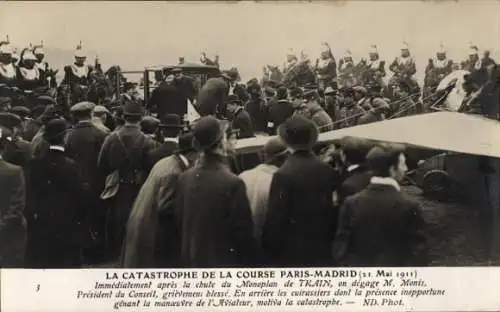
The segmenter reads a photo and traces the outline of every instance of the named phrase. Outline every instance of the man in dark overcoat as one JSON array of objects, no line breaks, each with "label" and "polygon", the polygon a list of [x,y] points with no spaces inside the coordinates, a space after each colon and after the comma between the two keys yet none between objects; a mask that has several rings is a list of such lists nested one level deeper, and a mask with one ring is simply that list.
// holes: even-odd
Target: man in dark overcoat
[{"label": "man in dark overcoat", "polygon": [[195,106],[200,116],[213,115],[220,114],[225,115],[225,107],[227,103],[227,99],[230,87],[230,84],[233,80],[231,76],[228,72],[223,72],[221,77],[216,77],[208,79],[204,85],[203,85],[198,94]]},{"label": "man in dark overcoat", "polygon": [[67,136],[66,141],[66,156],[74,160],[79,166],[80,172],[80,176],[89,195],[88,201],[89,205],[86,210],[87,214],[86,218],[89,234],[88,248],[84,251],[86,260],[90,263],[100,261],[100,257],[104,252],[105,216],[106,216],[102,201],[100,199],[100,194],[104,186],[104,177],[97,165],[97,162],[102,145],[107,135],[104,131],[98,128],[92,121],[93,117],[92,112],[95,105],[89,102],[80,102],[71,107],[70,111],[76,123]]},{"label": "man in dark overcoat", "polygon": [[292,104],[288,99],[288,91],[285,86],[280,86],[277,90],[277,101],[273,101],[269,106],[269,117],[268,128],[270,128],[270,132],[274,135],[281,124],[286,120],[294,114],[294,108]]},{"label": "man in dark overcoat", "polygon": [[178,178],[181,173],[193,165],[196,159],[196,154],[192,145],[193,136],[190,131],[179,136],[179,147],[172,156],[163,158],[154,166],[136,199],[127,225],[127,229],[121,261],[121,267],[126,268],[172,268],[180,265],[180,237],[174,215],[175,209],[175,199]]},{"label": "man in dark overcoat", "polygon": [[26,198],[25,178],[21,167],[10,163],[3,159],[3,155],[6,147],[12,139],[12,132],[4,126],[0,125],[0,268],[23,268],[24,264],[27,236],[27,223],[23,213],[25,208]]},{"label": "man in dark overcoat", "polygon": [[27,266],[31,268],[79,268],[82,263],[81,253],[86,232],[82,225],[86,212],[88,194],[85,190],[77,163],[66,156],[64,145],[64,138],[67,128],[66,122],[61,119],[55,119],[47,123],[43,138],[49,143],[49,149],[43,156],[33,159],[28,167],[29,177],[29,182],[27,190],[28,200],[27,206],[28,234]]},{"label": "man in dark overcoat", "polygon": [[330,245],[333,239],[334,218],[335,214],[333,205],[334,193],[338,187],[339,179],[333,168],[314,155],[312,150],[318,139],[319,132],[316,126],[312,121],[301,115],[293,115],[279,127],[278,133],[290,150],[291,154],[284,164],[274,175],[270,189],[267,218],[263,230],[263,246],[266,258],[270,259],[270,265],[281,267],[288,267],[327,266],[332,264],[332,258],[330,254]]},{"label": "man in dark overcoat", "polygon": [[194,145],[201,153],[199,162],[192,168],[182,174],[179,178],[176,205],[176,213],[181,235],[181,257],[182,265],[186,267],[206,268],[229,267],[242,267],[251,265],[255,258],[256,244],[253,235],[253,227],[252,218],[244,182],[230,171],[227,161],[226,144],[226,134],[219,121],[214,116],[205,116],[195,123],[193,127]]},{"label": "man in dark overcoat", "polygon": [[401,191],[398,182],[403,179],[407,170],[403,147],[393,144],[381,144],[372,148],[367,156],[367,162],[373,174],[369,185],[361,192],[346,199],[342,207],[339,228],[336,239],[336,243],[342,246],[339,255],[345,254],[348,265],[361,266],[376,266],[389,267],[426,265],[424,228],[425,224],[422,210],[419,204],[408,198]]},{"label": "man in dark overcoat", "polygon": [[126,224],[134,201],[139,191],[147,176],[148,170],[148,153],[156,145],[152,139],[141,132],[139,124],[144,113],[144,109],[140,104],[134,103],[130,103],[123,107],[123,116],[125,123],[119,130],[115,131],[106,138],[103,144],[98,161],[98,166],[101,171],[107,178],[104,192],[100,196],[108,202],[107,231],[107,248],[109,252],[109,256],[114,260],[119,256],[125,231]]}]

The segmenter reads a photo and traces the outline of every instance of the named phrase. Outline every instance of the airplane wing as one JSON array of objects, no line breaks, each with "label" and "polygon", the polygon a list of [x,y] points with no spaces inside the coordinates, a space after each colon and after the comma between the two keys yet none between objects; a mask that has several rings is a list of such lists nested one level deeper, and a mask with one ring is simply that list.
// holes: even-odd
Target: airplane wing
[{"label": "airplane wing", "polygon": [[[353,136],[372,140],[406,144],[426,148],[467,154],[487,156],[500,158],[500,122],[480,116],[453,112],[437,112],[393,119],[321,133],[319,137],[319,143],[331,143],[345,136]],[[239,140],[236,144],[237,153],[252,153],[260,150],[270,137],[262,137]]]}]

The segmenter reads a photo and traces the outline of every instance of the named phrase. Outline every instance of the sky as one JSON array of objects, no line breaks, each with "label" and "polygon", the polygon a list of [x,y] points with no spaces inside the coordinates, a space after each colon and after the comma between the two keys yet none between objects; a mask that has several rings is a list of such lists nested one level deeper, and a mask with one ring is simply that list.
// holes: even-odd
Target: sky
[{"label": "sky", "polygon": [[73,50],[81,39],[84,49],[97,51],[103,64],[120,64],[123,69],[139,70],[147,66],[161,64],[174,64],[179,56],[185,56],[187,61],[197,62],[201,51],[207,51],[209,58],[218,53],[223,68],[238,67],[243,77],[247,79],[260,75],[262,66],[266,64],[283,65],[287,51],[291,48],[299,53],[302,48],[313,60],[318,56],[322,41],[328,41],[337,59],[349,48],[356,58],[366,55],[370,45],[376,44],[383,59],[389,62],[398,54],[403,41],[407,41],[419,67],[423,69],[429,57],[433,57],[441,42],[445,45],[451,58],[462,60],[467,55],[469,43],[474,42],[480,50],[487,49],[500,61],[500,1],[480,0],[456,1],[359,1],[352,1],[255,3],[251,2],[228,3],[202,2],[54,2],[0,2],[0,38],[8,34],[13,44],[21,48],[31,42],[36,43],[43,39],[46,46]]}]

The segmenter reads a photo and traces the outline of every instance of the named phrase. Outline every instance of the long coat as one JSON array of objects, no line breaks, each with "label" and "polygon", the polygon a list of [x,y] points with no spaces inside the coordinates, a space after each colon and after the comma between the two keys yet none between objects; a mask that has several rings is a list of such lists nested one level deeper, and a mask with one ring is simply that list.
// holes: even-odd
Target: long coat
[{"label": "long coat", "polygon": [[269,120],[272,124],[273,132],[276,132],[277,128],[285,121],[294,114],[294,108],[292,104],[287,100],[279,100],[271,103],[269,107]]},{"label": "long coat", "polygon": [[182,174],[179,179],[176,205],[177,217],[181,234],[181,257],[182,265],[186,267],[209,268],[246,266],[252,264],[255,254],[255,245],[252,218],[244,182],[238,177],[231,173],[223,157],[216,155],[203,155],[197,165]]},{"label": "long coat", "polygon": [[199,92],[196,102],[196,107],[200,116],[215,115],[217,111],[218,106],[221,106],[221,111],[225,111],[226,104],[229,91],[229,84],[221,77],[208,79]]},{"label": "long coat", "polygon": [[93,234],[93,239],[89,241],[90,246],[98,246],[104,244],[105,222],[105,210],[99,196],[104,187],[104,176],[99,169],[97,161],[102,145],[107,134],[98,128],[90,121],[82,121],[75,125],[73,129],[68,133],[66,144],[66,155],[78,163],[80,171],[80,176],[89,196],[87,211],[87,218],[89,229]]},{"label": "long coat", "polygon": [[25,181],[22,168],[18,166],[11,164],[0,158],[0,267],[5,268],[23,268],[25,254],[27,235],[27,225],[26,220],[23,214],[25,208],[26,198],[26,194]]},{"label": "long coat", "polygon": [[334,236],[335,216],[333,204],[333,194],[338,186],[338,178],[333,168],[308,152],[300,151],[290,156],[283,165],[275,174],[272,181],[269,198],[268,213],[263,232],[263,246],[266,258],[270,259],[270,265],[283,266],[324,266],[331,265],[330,245]]},{"label": "long coat", "polygon": [[155,109],[157,113],[159,118],[161,118],[167,114],[175,114],[182,117],[187,113],[187,98],[184,94],[181,88],[169,82],[162,82],[157,88],[153,90],[151,97],[150,108]]},{"label": "long coat", "polygon": [[43,156],[33,159],[28,168],[29,176],[27,214],[29,235],[27,257],[29,267],[42,268],[66,268],[79,267],[81,263],[81,248],[87,233],[83,226],[87,197],[80,175],[80,171],[76,162],[66,157],[63,151],[50,149]]},{"label": "long coat", "polygon": [[162,159],[166,157],[168,157],[174,154],[174,153],[178,148],[178,143],[173,141],[165,141],[164,143],[152,149],[148,154],[148,160],[150,168],[153,168],[154,165]]},{"label": "long coat", "polygon": [[154,140],[143,134],[140,129],[139,125],[126,124],[118,130],[109,135],[105,140],[102,147],[98,162],[99,169],[104,175],[108,175],[118,170],[120,178],[120,182],[118,190],[115,196],[108,200],[108,225],[107,234],[108,239],[110,256],[118,256],[120,251],[127,221],[134,201],[139,191],[147,176],[149,170],[148,163],[148,153],[155,145]]},{"label": "long coat", "polygon": [[362,266],[381,266],[385,267],[400,266],[411,266],[426,265],[425,257],[418,252],[424,241],[423,231],[425,226],[425,221],[422,214],[422,210],[419,204],[408,199],[391,185],[371,184],[361,192],[346,199],[341,209],[340,225],[336,241],[347,242],[347,260],[349,265]]},{"label": "long coat", "polygon": [[156,164],[139,192],[134,204],[127,226],[127,230],[124,242],[124,248],[122,252],[121,267],[126,268],[174,267],[179,265],[179,253],[180,239],[178,230],[176,226],[174,217],[175,205],[175,199],[178,177],[189,165],[177,154],[163,159]]},{"label": "long coat", "polygon": [[341,185],[338,192],[338,196],[339,204],[342,204],[346,198],[360,192],[367,187],[370,183],[371,174],[365,166],[360,166],[345,174],[344,180]]}]

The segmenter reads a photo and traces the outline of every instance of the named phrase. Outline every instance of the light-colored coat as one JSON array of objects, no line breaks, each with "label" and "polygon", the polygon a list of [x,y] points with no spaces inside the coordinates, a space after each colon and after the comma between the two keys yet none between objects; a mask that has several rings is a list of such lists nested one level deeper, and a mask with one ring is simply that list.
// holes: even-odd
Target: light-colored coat
[{"label": "light-colored coat", "polygon": [[247,195],[250,205],[254,226],[254,233],[258,245],[261,246],[262,230],[266,219],[268,203],[269,193],[273,176],[278,169],[278,167],[267,164],[261,164],[250,170],[245,171],[240,174],[240,178],[245,182]]}]

